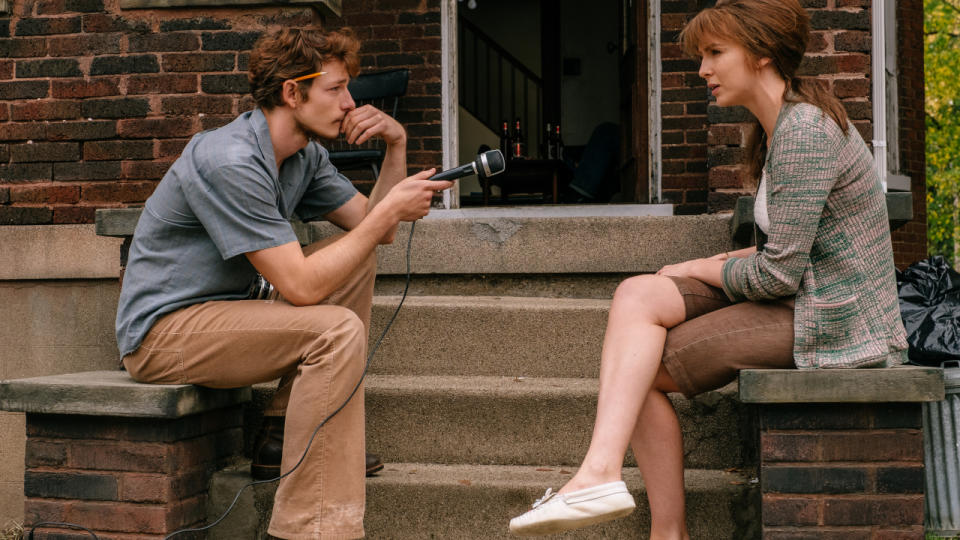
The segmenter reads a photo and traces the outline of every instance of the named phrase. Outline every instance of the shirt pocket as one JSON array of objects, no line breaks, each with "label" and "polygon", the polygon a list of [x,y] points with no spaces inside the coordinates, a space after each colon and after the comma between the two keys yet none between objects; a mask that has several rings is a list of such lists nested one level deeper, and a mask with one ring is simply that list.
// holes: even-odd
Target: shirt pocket
[{"label": "shirt pocket", "polygon": [[846,353],[854,357],[859,343],[869,338],[869,333],[861,311],[858,294],[847,299],[836,302],[824,303],[813,303],[817,329],[817,343],[816,347],[818,356],[824,353],[835,355],[839,353]]}]

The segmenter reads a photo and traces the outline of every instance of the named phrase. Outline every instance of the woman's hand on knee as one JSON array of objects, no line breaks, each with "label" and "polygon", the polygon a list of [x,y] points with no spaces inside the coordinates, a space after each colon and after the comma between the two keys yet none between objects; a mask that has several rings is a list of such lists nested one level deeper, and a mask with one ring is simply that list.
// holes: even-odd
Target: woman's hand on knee
[{"label": "woman's hand on knee", "polygon": [[657,275],[677,277],[691,277],[699,261],[703,261],[705,259],[695,259],[671,265],[666,265],[656,272]]}]

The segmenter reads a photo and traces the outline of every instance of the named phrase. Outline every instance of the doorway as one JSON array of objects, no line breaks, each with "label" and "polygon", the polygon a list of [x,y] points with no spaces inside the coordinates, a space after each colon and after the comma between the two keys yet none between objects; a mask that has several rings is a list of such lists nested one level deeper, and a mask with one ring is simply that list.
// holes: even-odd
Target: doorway
[{"label": "doorway", "polygon": [[[647,201],[648,157],[646,46],[646,11],[638,0],[594,0],[587,8],[578,0],[463,0],[457,2],[458,154],[464,162],[485,148],[503,148],[506,154],[518,158],[508,163],[507,172],[484,193],[484,187],[476,177],[460,180],[460,206],[534,204],[634,203]],[[503,145],[505,137],[513,144]]]}]

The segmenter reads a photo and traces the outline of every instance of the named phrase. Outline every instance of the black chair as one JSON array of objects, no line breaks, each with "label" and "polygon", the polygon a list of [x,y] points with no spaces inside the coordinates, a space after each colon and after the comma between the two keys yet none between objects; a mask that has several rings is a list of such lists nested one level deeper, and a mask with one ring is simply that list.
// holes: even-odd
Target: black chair
[{"label": "black chair", "polygon": [[[360,75],[350,81],[348,88],[358,107],[365,104],[370,104],[395,118],[398,110],[399,98],[406,93],[409,77],[409,69],[404,68]],[[329,147],[331,163],[341,170],[354,170],[370,167],[376,180],[379,175],[379,169],[385,154],[381,139],[369,140],[359,147],[355,145],[349,145],[341,134]]]}]

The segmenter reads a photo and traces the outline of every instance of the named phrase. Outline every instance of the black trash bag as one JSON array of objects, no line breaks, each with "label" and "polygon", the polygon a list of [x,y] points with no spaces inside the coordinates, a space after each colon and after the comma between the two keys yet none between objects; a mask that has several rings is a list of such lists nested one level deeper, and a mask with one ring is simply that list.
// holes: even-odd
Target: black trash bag
[{"label": "black trash bag", "polygon": [[960,358],[960,274],[953,270],[942,256],[934,256],[910,265],[904,272],[896,272],[900,310],[907,334],[910,361],[917,364],[940,367],[941,362]]}]

